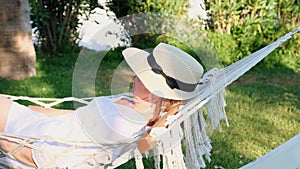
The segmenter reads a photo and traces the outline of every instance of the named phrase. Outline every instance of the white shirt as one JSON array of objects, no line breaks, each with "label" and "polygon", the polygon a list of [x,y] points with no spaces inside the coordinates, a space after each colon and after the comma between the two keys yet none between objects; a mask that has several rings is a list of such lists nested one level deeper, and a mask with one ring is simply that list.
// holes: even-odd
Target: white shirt
[{"label": "white shirt", "polygon": [[[32,154],[35,162],[39,168],[61,168],[65,167],[72,168],[88,168],[102,162],[104,165],[112,163],[123,154],[123,159],[117,159],[118,163],[124,163],[133,157],[133,152],[136,148],[135,142],[144,131],[147,122],[140,114],[130,107],[114,103],[120,98],[106,96],[104,97],[98,97],[94,99],[87,105],[77,109],[74,113],[53,117],[49,117],[43,114],[34,111],[25,106],[14,103],[10,111],[8,122],[6,126],[5,133],[16,134],[24,136],[37,137],[45,137],[77,142],[91,141],[95,142],[94,146],[80,147],[81,146],[74,147],[58,142],[46,140],[38,140],[34,142],[34,146],[36,146],[43,151],[33,149]],[[127,142],[129,144],[123,144]],[[89,158],[90,156],[95,158]],[[84,162],[87,158],[88,160]]]}]

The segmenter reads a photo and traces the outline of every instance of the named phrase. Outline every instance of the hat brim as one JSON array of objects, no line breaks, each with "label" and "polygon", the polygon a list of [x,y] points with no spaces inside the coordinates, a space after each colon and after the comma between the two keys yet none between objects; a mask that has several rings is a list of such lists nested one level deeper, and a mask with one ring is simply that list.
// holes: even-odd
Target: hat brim
[{"label": "hat brim", "polygon": [[181,100],[185,100],[189,99],[198,95],[200,91],[198,85],[196,88],[193,92],[187,92],[180,90],[176,89],[172,89],[167,85],[166,80],[162,75],[154,73],[151,68],[147,61],[147,57],[148,57],[150,53],[140,49],[132,47],[125,49],[122,53],[126,61],[130,67],[139,78],[147,89],[152,93],[157,96],[168,99]]}]

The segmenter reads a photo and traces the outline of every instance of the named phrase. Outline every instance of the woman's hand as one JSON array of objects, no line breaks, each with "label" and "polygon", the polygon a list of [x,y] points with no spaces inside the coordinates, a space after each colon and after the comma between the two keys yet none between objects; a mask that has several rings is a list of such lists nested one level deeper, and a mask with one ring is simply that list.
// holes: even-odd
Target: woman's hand
[{"label": "woman's hand", "polygon": [[148,120],[147,126],[152,126],[160,119],[158,117],[154,117],[154,118]]},{"label": "woman's hand", "polygon": [[[148,126],[152,126],[152,128],[157,127],[164,127],[168,128],[170,126],[166,126],[164,125],[166,121],[168,116],[173,115],[174,115],[178,112],[179,106],[182,104],[174,104],[170,106],[172,108],[168,109],[168,112],[160,118],[154,118],[149,120],[148,124],[150,123],[154,123],[151,125]],[[152,141],[150,134],[149,136],[150,131],[148,131],[136,142],[138,150],[142,153],[144,153],[152,149],[156,146],[157,142],[158,141]]]}]

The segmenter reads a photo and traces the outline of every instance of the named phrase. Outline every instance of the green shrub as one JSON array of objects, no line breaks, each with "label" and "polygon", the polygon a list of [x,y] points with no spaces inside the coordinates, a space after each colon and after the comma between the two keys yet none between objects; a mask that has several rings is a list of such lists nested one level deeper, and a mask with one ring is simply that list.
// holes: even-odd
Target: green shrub
[{"label": "green shrub", "polygon": [[238,45],[234,38],[229,34],[214,32],[216,33],[209,32],[208,34],[208,38],[209,38],[212,44],[215,48],[218,54],[218,56],[221,60],[223,65],[226,66],[242,58],[243,56],[242,52],[239,50]]},{"label": "green shrub", "polygon": [[60,53],[73,52],[77,48],[77,44],[79,40],[79,35],[78,30],[80,26],[80,20],[79,16],[83,15],[87,16],[91,13],[93,9],[99,6],[96,0],[83,0],[85,1],[77,0],[70,1],[60,0],[30,0],[30,7],[32,26],[38,33],[39,49],[46,53]]},{"label": "green shrub", "polygon": [[[223,1],[213,0],[206,3],[208,10],[209,8],[211,20],[209,20],[208,30],[211,32],[210,37],[218,51],[219,54],[225,64],[229,64],[241,58],[250,54],[271,43],[286,33],[293,30],[300,25],[300,1],[276,0],[258,0],[241,1],[235,0]],[[271,67],[280,64],[295,70],[299,70],[299,50],[298,50],[300,43],[298,36],[290,40],[275,51],[262,62],[266,66]],[[213,35],[214,32],[217,35]]]},{"label": "green shrub", "polygon": [[108,3],[108,7],[114,12],[124,26],[126,30],[131,34],[132,41],[132,45],[141,48],[145,48],[149,47],[147,44],[151,43],[150,47],[154,46],[151,45],[156,43],[156,38],[160,35],[171,26],[184,15],[189,4],[187,0],[180,0],[176,1],[170,0],[156,0],[152,1],[132,0],[113,0]]}]

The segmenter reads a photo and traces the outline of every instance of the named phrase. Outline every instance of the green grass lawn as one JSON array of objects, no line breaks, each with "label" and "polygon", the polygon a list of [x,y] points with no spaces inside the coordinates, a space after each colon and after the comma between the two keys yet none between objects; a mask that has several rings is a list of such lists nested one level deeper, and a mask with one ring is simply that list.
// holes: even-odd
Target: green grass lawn
[{"label": "green grass lawn", "polygon": [[227,105],[226,109],[228,118],[230,123],[230,127],[225,127],[222,133],[215,132],[212,137],[213,144],[212,161],[208,168],[212,168],[215,166],[221,166],[225,168],[238,168],[263,155],[299,133],[300,125],[300,74],[283,68],[269,70],[259,66],[246,74],[236,82],[228,87],[226,94]]},{"label": "green grass lawn", "polygon": [[[212,161],[208,164],[207,168],[225,168],[229,169],[238,168],[263,155],[299,133],[300,125],[300,74],[281,65],[274,68],[266,68],[263,64],[257,66],[228,87],[226,91],[226,97],[227,105],[226,110],[230,125],[226,128],[224,122],[223,132],[215,131],[211,136],[213,148],[211,157]],[[11,81],[0,79],[0,93],[14,95],[24,95],[34,97],[67,97],[72,95],[72,76],[73,70],[77,57],[76,55],[69,55],[64,58],[38,55],[36,67],[37,69],[37,75],[27,80]],[[104,85],[96,91],[99,95],[108,93],[110,75],[111,67],[107,61],[103,71],[107,72],[97,78],[97,84]],[[132,160],[118,168],[134,168],[134,163]],[[145,160],[145,168],[153,168],[154,166],[151,160]],[[72,108],[71,103],[60,107]]]}]

